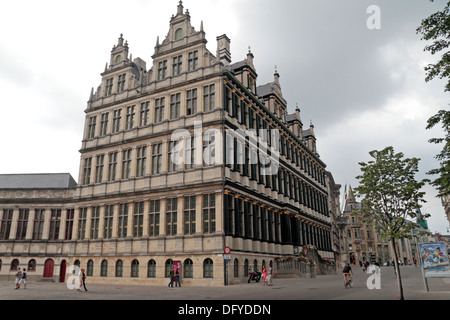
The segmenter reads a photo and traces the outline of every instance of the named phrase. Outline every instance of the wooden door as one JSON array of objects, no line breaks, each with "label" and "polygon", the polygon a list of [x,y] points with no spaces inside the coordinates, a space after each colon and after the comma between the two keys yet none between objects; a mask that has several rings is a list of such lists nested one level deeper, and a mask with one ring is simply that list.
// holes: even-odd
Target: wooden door
[{"label": "wooden door", "polygon": [[59,282],[65,282],[66,270],[66,261],[64,260],[61,261],[59,277]]},{"label": "wooden door", "polygon": [[44,268],[44,273],[43,277],[46,278],[51,278],[53,277],[54,261],[52,259],[48,259],[45,261]]}]

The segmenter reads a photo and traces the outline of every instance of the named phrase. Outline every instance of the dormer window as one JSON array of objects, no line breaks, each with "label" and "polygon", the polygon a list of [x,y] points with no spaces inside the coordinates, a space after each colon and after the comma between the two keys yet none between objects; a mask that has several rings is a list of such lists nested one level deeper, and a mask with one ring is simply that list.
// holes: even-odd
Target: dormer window
[{"label": "dormer window", "polygon": [[167,76],[167,60],[165,60],[158,63],[158,80],[162,80],[166,78]]},{"label": "dormer window", "polygon": [[184,29],[180,28],[176,30],[175,33],[175,41],[180,40],[183,36],[183,30]]}]

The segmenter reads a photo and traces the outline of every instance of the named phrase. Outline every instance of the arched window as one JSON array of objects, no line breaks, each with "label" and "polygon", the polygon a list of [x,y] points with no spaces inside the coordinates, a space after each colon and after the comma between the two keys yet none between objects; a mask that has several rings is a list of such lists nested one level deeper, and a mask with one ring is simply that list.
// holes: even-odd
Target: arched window
[{"label": "arched window", "polygon": [[247,276],[249,273],[249,263],[248,259],[245,259],[244,262],[244,276]]},{"label": "arched window", "polygon": [[107,277],[108,269],[108,262],[107,260],[103,260],[101,263],[101,277]]},{"label": "arched window", "polygon": [[18,270],[19,264],[19,263],[18,259],[14,259],[13,261],[12,259],[11,266],[11,270]]},{"label": "arched window", "polygon": [[132,262],[131,267],[131,277],[139,277],[139,261],[136,259],[135,258]]},{"label": "arched window", "polygon": [[167,261],[166,259],[165,268],[165,277],[169,276],[169,273],[172,268],[173,268],[173,260],[169,259]]},{"label": "arched window", "polygon": [[193,261],[190,259],[186,259],[184,262],[184,278],[193,278]]},{"label": "arched window", "polygon": [[122,277],[123,275],[123,262],[122,260],[118,260],[116,263],[115,274],[116,277]]},{"label": "arched window", "polygon": [[79,260],[75,260],[74,265],[80,267],[80,261]]},{"label": "arched window", "polygon": [[237,258],[234,261],[234,277],[239,277],[239,270],[238,272],[239,262]]},{"label": "arched window", "polygon": [[1,272],[2,264],[2,260],[0,258],[0,270]]},{"label": "arched window", "polygon": [[258,263],[257,259],[254,260],[253,271],[255,271],[256,272],[258,267]]},{"label": "arched window", "polygon": [[183,30],[184,29],[180,28],[176,30],[175,33],[175,41],[178,40],[180,40],[183,36]]},{"label": "arched window", "polygon": [[35,271],[36,269],[36,260],[32,259],[28,262],[28,267],[26,268],[30,271],[31,269],[31,271]]},{"label": "arched window", "polygon": [[147,277],[151,278],[155,278],[156,276],[156,261],[152,259],[148,261],[148,270]]},{"label": "arched window", "polygon": [[89,260],[87,264],[87,276],[93,276],[93,272],[94,264],[93,260]]},{"label": "arched window", "polygon": [[213,261],[209,258],[208,258],[204,260],[203,267],[203,277],[206,278],[213,278]]}]

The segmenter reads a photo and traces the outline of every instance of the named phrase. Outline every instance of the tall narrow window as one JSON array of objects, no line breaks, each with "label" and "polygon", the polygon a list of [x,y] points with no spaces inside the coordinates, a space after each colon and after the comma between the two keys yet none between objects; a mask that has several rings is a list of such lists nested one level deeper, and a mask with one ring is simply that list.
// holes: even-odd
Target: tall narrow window
[{"label": "tall narrow window", "polygon": [[90,157],[84,159],[83,179],[83,184],[90,184],[91,168],[92,162],[92,158]]},{"label": "tall narrow window", "polygon": [[206,112],[211,111],[215,109],[215,85],[213,84],[204,87],[204,98],[203,102],[204,108],[204,112]]},{"label": "tall narrow window", "polygon": [[181,95],[180,93],[176,93],[178,94],[171,95],[170,112],[170,119],[176,119],[180,117],[180,105]]},{"label": "tall narrow window", "polygon": [[147,101],[148,102],[141,103],[140,116],[140,126],[142,127],[147,125],[149,121],[149,102]]},{"label": "tall narrow window", "polygon": [[109,155],[108,175],[108,180],[111,181],[115,181],[116,177],[117,165],[117,156],[118,156],[117,152],[114,152]]},{"label": "tall narrow window", "polygon": [[87,220],[87,208],[81,208],[79,212],[79,218],[78,235],[78,239],[80,240],[85,239],[86,226]]},{"label": "tall narrow window", "polygon": [[135,120],[135,106],[129,106],[128,108],[127,106],[126,123],[126,130],[130,130],[130,129],[134,128]]},{"label": "tall narrow window", "polygon": [[109,239],[112,238],[113,222],[114,210],[114,206],[112,205],[107,205],[106,208],[104,220],[104,237],[105,239]]},{"label": "tall narrow window", "polygon": [[185,138],[184,142],[185,144],[185,157],[184,161],[185,165],[185,169],[190,169],[195,167],[196,161],[196,137],[192,137],[188,136],[190,137]]},{"label": "tall narrow window", "polygon": [[177,234],[177,203],[178,199],[176,198],[167,199],[166,223],[166,235],[168,236],[172,236]]},{"label": "tall narrow window", "polygon": [[162,143],[159,143],[152,146],[152,174],[160,174],[162,170]]},{"label": "tall narrow window", "polygon": [[35,215],[33,229],[33,237],[32,235],[33,240],[41,240],[42,238],[43,229],[45,216],[45,209],[36,209],[35,211]]},{"label": "tall narrow window", "polygon": [[127,236],[128,220],[128,204],[121,204],[120,207],[118,225],[118,238],[124,238]]},{"label": "tall narrow window", "polygon": [[171,172],[176,171],[178,170],[179,156],[179,141],[170,141],[169,145],[168,160],[168,171]]},{"label": "tall narrow window", "polygon": [[198,69],[198,51],[193,51],[195,52],[190,52],[188,55],[188,71],[193,71]]},{"label": "tall narrow window", "polygon": [[109,113],[103,113],[101,116],[100,132],[100,136],[105,136],[107,134],[107,130],[108,124]]},{"label": "tall narrow window", "polygon": [[133,218],[133,237],[141,237],[143,233],[143,227],[144,207],[144,202],[139,202],[135,203],[135,210]]},{"label": "tall narrow window", "polygon": [[122,168],[122,179],[125,179],[130,178],[131,169],[132,153],[132,149],[123,151]]},{"label": "tall narrow window", "polygon": [[90,239],[97,239],[98,237],[99,228],[100,216],[100,207],[98,206],[92,208],[91,221]]},{"label": "tall narrow window", "polygon": [[118,91],[119,93],[124,91],[125,87],[125,81],[126,75],[124,74],[120,75],[119,74],[118,81]]},{"label": "tall narrow window", "polygon": [[142,147],[137,149],[137,159],[136,176],[139,177],[144,176],[145,174],[147,160],[146,162],[147,148],[148,147]]},{"label": "tall narrow window", "polygon": [[215,194],[209,194],[203,196],[203,220],[204,224],[203,227],[203,231],[205,234],[208,233],[215,233],[216,229],[216,223],[215,202]]},{"label": "tall narrow window", "polygon": [[155,100],[155,121],[153,122],[157,123],[162,122],[164,119],[164,114],[165,98],[160,98]]},{"label": "tall narrow window", "polygon": [[88,134],[88,139],[91,139],[95,137],[96,121],[97,117],[95,116],[91,116],[93,117],[89,117]]},{"label": "tall narrow window", "polygon": [[203,137],[203,158],[204,166],[211,166],[215,164],[215,132],[206,132]]},{"label": "tall narrow window", "polygon": [[191,90],[187,90],[187,95],[186,114],[188,115],[192,115],[197,113],[197,89],[193,89]]},{"label": "tall narrow window", "polygon": [[17,227],[16,238],[18,240],[24,240],[26,236],[27,227],[28,223],[29,209],[20,209],[19,211],[19,215]]},{"label": "tall narrow window", "polygon": [[96,165],[95,182],[97,183],[101,183],[103,179],[104,160],[104,155],[101,155],[96,157]]},{"label": "tall narrow window", "polygon": [[184,200],[184,219],[185,227],[184,234],[187,235],[195,234],[196,224],[196,198],[195,196],[191,196],[189,197],[185,197]]},{"label": "tall narrow window", "polygon": [[106,80],[105,92],[105,96],[110,96],[112,94],[113,84],[113,78],[111,78]]},{"label": "tall narrow window", "polygon": [[0,230],[0,240],[8,240],[9,238],[10,232],[13,216],[13,209],[4,209],[3,212],[2,222]]},{"label": "tall narrow window", "polygon": [[182,70],[182,57],[181,55],[173,58],[173,66],[172,64],[173,70],[173,76],[176,76],[181,74]]},{"label": "tall narrow window", "polygon": [[166,79],[167,75],[167,60],[165,60],[158,63],[158,80],[162,80]]},{"label": "tall narrow window", "polygon": [[61,213],[61,209],[52,209],[51,211],[50,224],[49,236],[48,240],[58,240],[59,236],[60,225]]},{"label": "tall narrow window", "polygon": [[160,215],[160,200],[153,200],[150,202],[149,225],[149,236],[150,236],[154,237],[159,235]]},{"label": "tall narrow window", "polygon": [[67,240],[71,240],[72,238],[73,227],[74,213],[74,209],[67,209],[66,215],[67,213],[66,220],[65,236],[64,239]]},{"label": "tall narrow window", "polygon": [[116,133],[120,131],[120,126],[122,110],[120,109],[116,110],[115,110],[113,114],[113,124],[112,133]]}]

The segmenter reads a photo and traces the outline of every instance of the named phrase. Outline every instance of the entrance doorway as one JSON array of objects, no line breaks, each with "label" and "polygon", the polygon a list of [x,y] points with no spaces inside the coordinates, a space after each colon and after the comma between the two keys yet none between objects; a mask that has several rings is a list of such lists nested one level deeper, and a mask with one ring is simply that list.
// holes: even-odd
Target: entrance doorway
[{"label": "entrance doorway", "polygon": [[52,259],[48,259],[45,261],[44,268],[44,273],[43,277],[46,278],[51,278],[53,277],[54,261]]},{"label": "entrance doorway", "polygon": [[60,265],[59,282],[65,282],[66,270],[66,261],[64,260],[62,260]]}]

